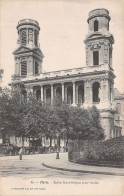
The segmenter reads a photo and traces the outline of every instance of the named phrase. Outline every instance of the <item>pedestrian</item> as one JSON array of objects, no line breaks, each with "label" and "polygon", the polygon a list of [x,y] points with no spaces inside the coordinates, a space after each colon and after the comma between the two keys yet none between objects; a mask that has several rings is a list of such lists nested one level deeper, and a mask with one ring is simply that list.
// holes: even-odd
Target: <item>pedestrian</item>
[{"label": "pedestrian", "polygon": [[19,159],[22,160],[22,156],[23,148],[22,146],[19,151]]}]

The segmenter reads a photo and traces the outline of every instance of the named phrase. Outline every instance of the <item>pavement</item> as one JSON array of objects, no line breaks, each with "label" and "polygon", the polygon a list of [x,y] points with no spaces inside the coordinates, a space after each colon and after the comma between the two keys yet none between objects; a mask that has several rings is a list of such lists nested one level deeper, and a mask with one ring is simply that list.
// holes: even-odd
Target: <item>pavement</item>
[{"label": "pavement", "polygon": [[59,159],[56,159],[55,156],[51,156],[50,161],[49,159],[42,163],[43,166],[51,169],[64,171],[75,172],[87,173],[94,174],[111,175],[120,176],[124,176],[124,169],[122,168],[105,167],[101,166],[87,165],[79,164],[71,162],[68,161],[68,153],[59,153]]},{"label": "pavement", "polygon": [[74,195],[72,196],[78,195],[83,196],[90,195],[94,196],[99,195],[115,195],[123,195],[123,186],[124,176],[122,176],[123,172],[123,169],[117,168],[111,168],[91,166],[84,165],[68,162],[68,153],[60,153],[60,159],[56,159],[56,153],[51,153],[49,154],[39,154],[23,155],[22,160],[19,160],[19,156],[6,156],[0,157],[0,196],[8,196],[12,195],[15,196],[19,195],[19,196],[23,195],[28,196],[54,195],[58,196],[63,195]]}]

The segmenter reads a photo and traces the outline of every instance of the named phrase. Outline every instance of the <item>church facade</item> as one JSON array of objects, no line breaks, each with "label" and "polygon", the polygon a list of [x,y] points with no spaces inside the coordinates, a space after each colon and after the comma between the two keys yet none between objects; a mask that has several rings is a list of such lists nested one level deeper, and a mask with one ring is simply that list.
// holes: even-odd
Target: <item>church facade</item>
[{"label": "church facade", "polygon": [[13,53],[15,60],[15,74],[13,75],[12,84],[14,85],[19,84],[23,84],[22,92],[23,96],[28,97],[29,92],[35,93],[37,99],[40,99],[45,102],[50,101],[52,102],[56,97],[58,95],[60,95],[61,99],[67,103],[74,106],[78,105],[85,108],[90,107],[94,105],[99,109],[101,118],[101,124],[105,131],[106,139],[108,139],[121,136],[121,128],[119,124],[115,125],[114,84],[114,77],[115,79],[114,71],[112,65],[112,53],[114,41],[114,37],[109,31],[109,26],[110,18],[108,10],[104,9],[95,9],[90,12],[87,20],[88,24],[88,33],[84,41],[86,53],[86,64],[78,68],[70,69],[48,72],[42,72],[42,64],[44,56],[39,46],[39,36],[40,28],[39,23],[35,21],[30,19],[26,19],[19,21],[17,26],[18,36],[18,47]]}]

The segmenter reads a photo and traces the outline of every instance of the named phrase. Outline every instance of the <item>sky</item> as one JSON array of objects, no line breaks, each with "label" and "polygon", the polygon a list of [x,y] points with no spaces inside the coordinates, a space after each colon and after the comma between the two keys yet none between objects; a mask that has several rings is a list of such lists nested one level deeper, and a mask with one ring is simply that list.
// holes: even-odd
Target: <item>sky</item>
[{"label": "sky", "polygon": [[119,1],[111,0],[86,0],[43,0],[28,1],[19,0],[21,1],[13,0],[1,0],[0,9],[0,68],[4,69],[4,75],[3,79],[2,86],[7,86],[7,84],[11,82],[11,75],[14,74],[14,70],[15,66],[14,57],[12,53],[17,47],[17,31],[16,27],[19,20],[28,18],[36,20],[39,24],[41,29],[39,39],[40,43],[40,47],[45,57],[44,56],[42,67],[43,65],[43,71],[49,72],[50,71],[67,69],[79,67],[84,67],[86,64],[85,46],[84,42],[83,42],[88,32],[88,22],[87,24],[88,13],[92,10],[98,8],[103,8],[108,9],[111,18],[110,25],[110,33],[114,35],[115,43],[113,46],[113,67],[116,77],[114,86],[120,90],[120,92],[124,92],[124,29],[124,4],[123,0],[117,0]]}]

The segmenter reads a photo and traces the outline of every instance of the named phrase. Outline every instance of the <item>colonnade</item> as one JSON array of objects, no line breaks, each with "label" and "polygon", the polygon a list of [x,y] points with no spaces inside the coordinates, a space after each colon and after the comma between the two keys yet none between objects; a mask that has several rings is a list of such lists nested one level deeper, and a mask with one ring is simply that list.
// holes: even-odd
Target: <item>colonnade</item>
[{"label": "colonnade", "polygon": [[100,80],[101,79],[97,80],[90,80],[80,81],[82,80],[67,82],[65,81],[57,83],[50,83],[35,85],[31,86],[31,85],[26,87],[25,90],[27,91],[27,95],[30,92],[35,93],[37,97],[41,99],[41,101],[47,102],[48,97],[50,101],[53,101],[56,97],[58,87],[59,89],[59,93],[61,97],[61,99],[69,104],[73,104],[73,105],[86,103],[87,104],[97,103],[102,102],[100,103],[105,102],[112,103],[113,99],[113,85],[108,79],[104,79]]},{"label": "colonnade", "polygon": [[120,130],[117,126],[117,128],[115,127],[113,131],[112,129],[111,136],[113,138],[120,137],[121,135],[121,128]]}]

